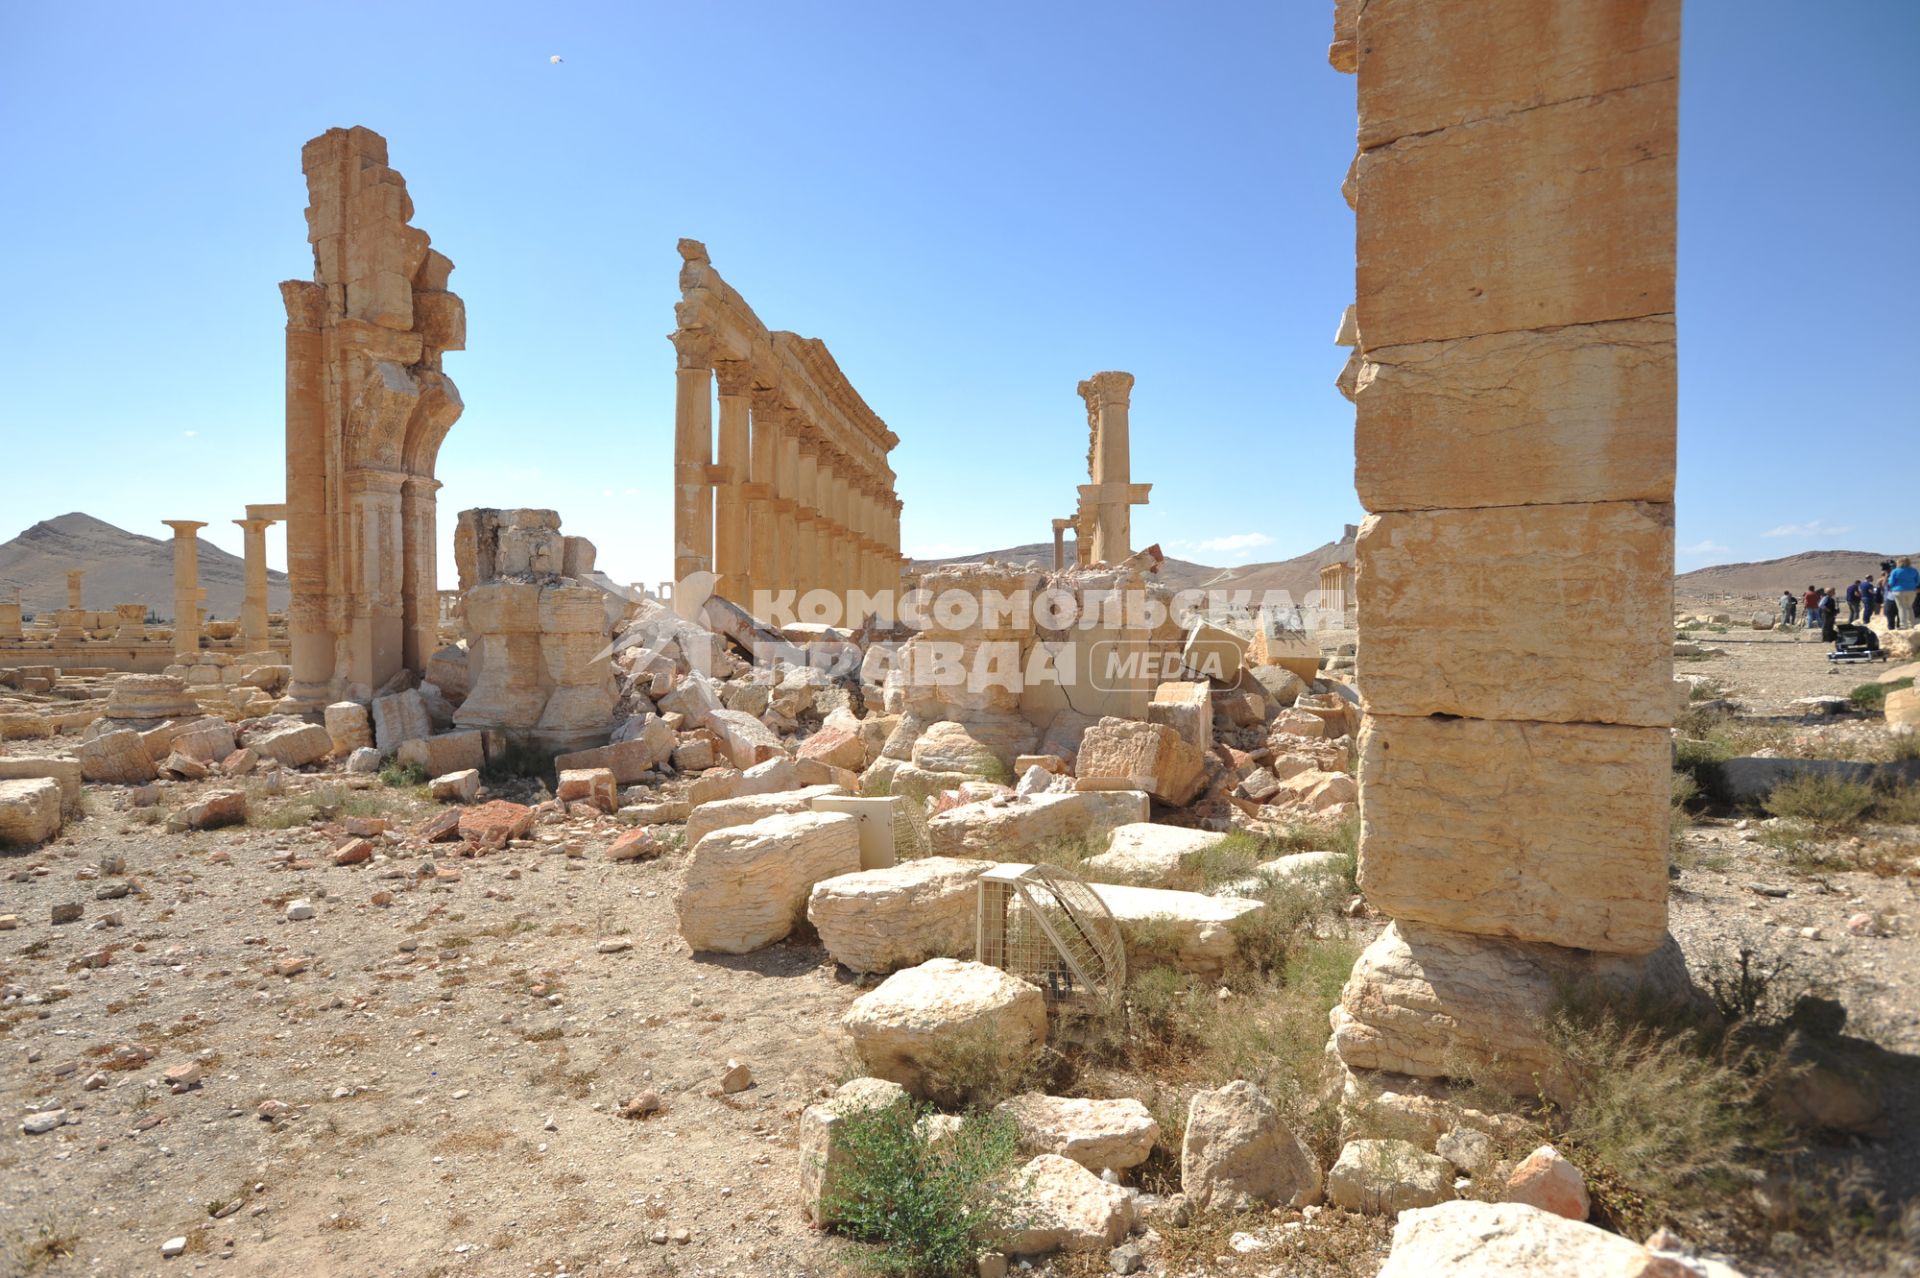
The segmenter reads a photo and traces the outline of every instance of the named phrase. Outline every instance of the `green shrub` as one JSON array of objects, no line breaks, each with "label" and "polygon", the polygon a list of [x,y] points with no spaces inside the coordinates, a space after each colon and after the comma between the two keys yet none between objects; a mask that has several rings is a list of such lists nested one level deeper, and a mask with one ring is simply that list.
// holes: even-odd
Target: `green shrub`
[{"label": "green shrub", "polygon": [[1852,689],[1848,695],[1850,701],[1856,708],[1867,711],[1882,709],[1888,694],[1895,691],[1914,687],[1914,678],[1906,677],[1886,684],[1874,683],[1863,684]]},{"label": "green shrub", "polygon": [[402,763],[397,758],[388,761],[378,774],[380,782],[391,788],[406,788],[426,785],[432,780],[425,767],[417,762]]},{"label": "green shrub", "polygon": [[952,1138],[925,1142],[918,1124],[929,1111],[902,1100],[893,1105],[848,1116],[836,1140],[847,1158],[823,1207],[842,1233],[877,1249],[860,1259],[874,1272],[911,1278],[965,1278],[975,1273],[979,1253],[996,1248],[1020,1226],[1015,1214],[1018,1188],[1007,1175],[1018,1152],[1018,1129],[1003,1116],[984,1114],[967,1117]]},{"label": "green shrub", "polygon": [[1876,795],[1871,785],[1828,774],[1808,772],[1794,776],[1776,786],[1763,803],[1767,811],[1777,817],[1801,821],[1825,831],[1845,831],[1856,827],[1875,805]]}]

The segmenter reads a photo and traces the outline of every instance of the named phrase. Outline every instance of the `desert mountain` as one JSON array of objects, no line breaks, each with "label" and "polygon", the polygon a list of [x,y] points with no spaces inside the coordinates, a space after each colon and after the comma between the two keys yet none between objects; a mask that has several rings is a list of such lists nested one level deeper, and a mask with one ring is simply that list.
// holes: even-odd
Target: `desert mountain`
[{"label": "desert mountain", "polygon": [[1847,584],[1870,572],[1878,579],[1880,563],[1910,553],[1905,551],[1894,553],[1842,550],[1812,551],[1766,561],[1708,567],[1676,576],[1675,593],[1691,597],[1716,595],[1774,597],[1787,588],[1799,594],[1809,585],[1843,590]]},{"label": "desert mountain", "polygon": [[[87,608],[104,611],[119,603],[145,602],[161,619],[173,619],[172,542],[130,532],[83,513],[75,512],[36,524],[0,546],[0,594],[10,598],[14,587],[19,587],[28,612],[65,607],[67,596],[66,571],[84,568],[83,601]],[[237,618],[244,593],[244,561],[202,539],[198,551],[199,579],[206,592],[205,606],[211,618]],[[289,596],[285,574],[269,571],[269,610],[284,610]]]}]

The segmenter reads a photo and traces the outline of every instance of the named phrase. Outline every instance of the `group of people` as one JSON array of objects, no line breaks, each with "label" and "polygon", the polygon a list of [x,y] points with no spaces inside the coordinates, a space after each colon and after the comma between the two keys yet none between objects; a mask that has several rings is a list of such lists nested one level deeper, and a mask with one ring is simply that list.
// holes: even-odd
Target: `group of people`
[{"label": "group of people", "polygon": [[1881,576],[1877,582],[1870,572],[1847,586],[1839,596],[1833,589],[1810,586],[1798,597],[1790,590],[1783,591],[1780,608],[1783,625],[1793,626],[1797,614],[1803,616],[1806,629],[1820,629],[1824,641],[1835,641],[1840,603],[1845,602],[1847,624],[1870,625],[1876,617],[1884,616],[1888,630],[1915,627],[1915,597],[1920,594],[1920,571],[1914,567],[1911,558],[1903,557],[1896,563],[1890,560],[1881,564]]}]

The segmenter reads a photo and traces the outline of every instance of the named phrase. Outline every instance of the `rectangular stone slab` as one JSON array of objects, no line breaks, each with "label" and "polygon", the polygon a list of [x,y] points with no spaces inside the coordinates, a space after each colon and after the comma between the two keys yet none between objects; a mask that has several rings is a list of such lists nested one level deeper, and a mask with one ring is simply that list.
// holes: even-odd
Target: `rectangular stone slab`
[{"label": "rectangular stone slab", "polygon": [[1356,487],[1363,506],[1373,512],[1601,501],[1672,501],[1674,492],[1676,420],[1676,345],[1672,315],[1599,324],[1522,331],[1382,348],[1369,352],[1355,386]]},{"label": "rectangular stone slab", "polygon": [[1669,80],[1420,135],[1362,153],[1357,160],[1357,311],[1362,351],[1423,341],[1668,314],[1674,311],[1677,115],[1675,82]]},{"label": "rectangular stone slab", "polygon": [[1356,27],[1364,53],[1358,71],[1359,147],[1370,149],[1411,133],[1421,133],[1678,76],[1680,0],[1553,0],[1369,0]]},{"label": "rectangular stone slab", "polygon": [[1511,723],[1375,715],[1361,735],[1362,823],[1359,886],[1373,906],[1387,915],[1484,936],[1504,937],[1611,953],[1642,954],[1659,947],[1666,932],[1670,737],[1661,729],[1572,724]]},{"label": "rectangular stone slab", "polygon": [[1669,725],[1673,710],[1671,679],[1672,506],[1653,503],[1598,503],[1399,513],[1369,517],[1357,540],[1359,645],[1356,680],[1371,713],[1398,715],[1450,714],[1489,719]]}]

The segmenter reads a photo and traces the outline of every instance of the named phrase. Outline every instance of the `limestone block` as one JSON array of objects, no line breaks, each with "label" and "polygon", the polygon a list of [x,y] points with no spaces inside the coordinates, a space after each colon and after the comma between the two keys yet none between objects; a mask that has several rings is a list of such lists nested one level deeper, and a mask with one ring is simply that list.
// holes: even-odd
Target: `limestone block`
[{"label": "limestone block", "polygon": [[1671,747],[1666,730],[1582,724],[1511,723],[1372,715],[1361,737],[1361,771],[1366,786],[1358,884],[1373,905],[1389,915],[1464,931],[1616,953],[1645,954],[1661,946],[1666,934],[1668,818]]},{"label": "limestone block", "polygon": [[399,763],[417,765],[431,777],[455,771],[485,768],[487,760],[486,734],[478,730],[469,729],[416,738],[403,742],[395,753]]},{"label": "limestone block", "polygon": [[1277,790],[1267,801],[1278,805],[1299,807],[1316,812],[1324,812],[1343,804],[1358,802],[1359,790],[1355,778],[1345,773],[1307,770],[1295,774],[1280,782]]},{"label": "limestone block", "polygon": [[1546,1274],[1639,1278],[1691,1278],[1699,1272],[1696,1268],[1653,1252],[1627,1238],[1586,1223],[1571,1221],[1524,1204],[1482,1202],[1468,1199],[1408,1210],[1397,1217],[1390,1254],[1378,1278],[1429,1278],[1441,1274],[1471,1274],[1479,1278],[1537,1278]]},{"label": "limestone block", "polygon": [[190,717],[199,714],[197,703],[187,694],[184,680],[165,674],[125,674],[115,680],[108,693],[105,717],[112,719],[139,720],[158,720],[173,717]]},{"label": "limestone block", "polygon": [[743,712],[717,708],[707,715],[704,726],[716,736],[721,747],[735,767],[748,768],[758,763],[783,756],[785,752],[777,735],[761,721]]},{"label": "limestone block", "polygon": [[813,786],[792,790],[730,797],[696,804],[686,819],[685,842],[689,848],[695,847],[707,835],[715,831],[756,822],[771,816],[809,811],[812,799],[826,795],[842,795],[847,792],[840,786]]},{"label": "limestone block", "polygon": [[1206,683],[1176,681],[1159,684],[1147,709],[1147,721],[1172,727],[1190,744],[1204,754],[1213,748],[1213,711],[1209,687]]},{"label": "limestone block", "polygon": [[943,1052],[958,1043],[972,1049],[992,1049],[1009,1065],[1024,1064],[1046,1039],[1047,1015],[1044,996],[1037,987],[994,967],[948,958],[938,958],[895,973],[853,1003],[841,1022],[851,1035],[857,1055],[872,1075],[893,1081],[920,1097],[939,1082],[926,1076],[928,1066],[937,1066]]},{"label": "limestone block", "polygon": [[1356,485],[1363,505],[1372,512],[1510,505],[1631,501],[1670,502],[1674,493],[1676,361],[1674,320],[1668,315],[1541,331],[1505,332],[1441,342],[1416,343],[1370,351],[1355,388]]},{"label": "limestone block", "polygon": [[371,712],[375,745],[384,754],[394,753],[403,742],[431,736],[432,726],[426,703],[416,688],[374,698]]},{"label": "limestone block", "polygon": [[431,783],[431,794],[434,799],[444,802],[469,803],[477,798],[481,785],[481,775],[476,769],[468,768],[434,777]]},{"label": "limestone block", "polygon": [[1888,692],[1885,697],[1883,705],[1886,721],[1890,725],[1920,725],[1920,686]]},{"label": "limestone block", "polygon": [[1005,1244],[1007,1252],[1017,1256],[1038,1255],[1060,1251],[1077,1252],[1104,1251],[1118,1246],[1131,1232],[1133,1220],[1132,1195],[1119,1185],[1110,1184],[1072,1159],[1049,1153],[1041,1154],[1014,1173],[1014,1183],[1023,1187],[1014,1214],[1021,1224]]},{"label": "limestone block", "polygon": [[1480,334],[1587,324],[1674,312],[1677,80],[1667,78],[1595,97],[1558,102],[1457,128],[1410,136],[1361,153],[1357,162],[1357,319],[1366,350]]},{"label": "limestone block", "polygon": [[1060,710],[1053,715],[1036,748],[1037,753],[1053,755],[1061,759],[1071,768],[1075,760],[1086,730],[1098,722],[1097,717],[1070,710]]},{"label": "limestone block", "polygon": [[59,832],[63,821],[63,798],[60,782],[50,776],[0,780],[0,846],[25,846],[43,842]]},{"label": "limestone block", "polygon": [[714,766],[717,760],[713,740],[703,737],[679,738],[679,742],[671,752],[671,764],[677,770],[683,772],[694,772],[703,771]]},{"label": "limestone block", "polygon": [[1403,1210],[1431,1206],[1454,1198],[1454,1168],[1447,1160],[1404,1140],[1359,1139],[1347,1142],[1326,1179],[1326,1196],[1331,1205],[1366,1214],[1396,1215]]},{"label": "limestone block", "polygon": [[666,762],[673,753],[678,737],[659,716],[648,716],[636,736],[607,745],[560,755],[553,760],[556,769],[604,768],[610,770],[621,785],[637,781]]},{"label": "limestone block", "polygon": [[346,771],[352,774],[368,775],[378,773],[381,769],[381,757],[379,751],[370,745],[352,751],[346,762]]},{"label": "limestone block", "polygon": [[1673,508],[1669,505],[1627,502],[1388,514],[1368,518],[1355,548],[1362,582],[1357,623],[1367,638],[1356,659],[1369,713],[1395,715],[1455,714],[1477,718],[1667,726],[1672,714],[1670,639]]},{"label": "limestone block", "polygon": [[682,886],[673,898],[681,934],[695,951],[744,954],[784,938],[803,917],[810,891],[817,881],[859,870],[857,819],[837,814],[798,812],[780,814],[705,835],[693,847]]},{"label": "limestone block", "polygon": [[1367,150],[1405,136],[1528,111],[1545,104],[1593,97],[1678,75],[1679,4],[1568,3],[1542,7],[1527,0],[1400,0],[1366,6],[1363,22],[1366,63],[1358,92],[1359,146]]},{"label": "limestone block", "polygon": [[1067,1098],[1028,1093],[1001,1103],[995,1111],[1012,1121],[1019,1130],[1022,1154],[1052,1153],[1068,1158],[1091,1171],[1122,1170],[1139,1165],[1151,1155],[1161,1130],[1148,1108],[1138,1100]]},{"label": "limestone block", "polygon": [[837,1223],[827,1204],[841,1193],[840,1180],[849,1165],[850,1153],[842,1136],[847,1119],[863,1112],[885,1108],[906,1100],[906,1092],[898,1084],[867,1076],[842,1084],[828,1100],[806,1107],[801,1116],[798,1141],[800,1160],[800,1195],[803,1213],[814,1226],[823,1228]]},{"label": "limestone block", "polygon": [[1107,850],[1086,860],[1083,866],[1090,876],[1124,879],[1149,885],[1160,885],[1170,880],[1185,864],[1227,838],[1225,833],[1190,829],[1143,822],[1117,826],[1108,837]]},{"label": "limestone block", "polygon": [[928,824],[932,853],[950,856],[985,855],[998,860],[1012,859],[1055,842],[1076,839],[1104,839],[1115,826],[1147,820],[1150,805],[1146,793],[1135,790],[1051,792],[1013,801],[972,803],[935,815]]},{"label": "limestone block", "polygon": [[374,744],[373,732],[368,707],[356,702],[344,701],[327,705],[323,710],[324,725],[332,744],[332,751],[337,757],[344,758],[354,750]]},{"label": "limestone block", "polygon": [[60,786],[63,813],[70,816],[79,814],[81,807],[83,772],[81,762],[75,757],[16,755],[0,757],[0,780],[51,778]]},{"label": "limestone block", "polygon": [[1196,618],[1188,630],[1183,643],[1181,664],[1196,675],[1229,685],[1236,680],[1246,660],[1248,641],[1232,630]]},{"label": "limestone block", "polygon": [[1324,718],[1307,710],[1289,708],[1281,711],[1268,726],[1271,737],[1298,737],[1310,739],[1324,736],[1326,727]]},{"label": "limestone block", "polygon": [[171,751],[204,763],[217,763],[235,751],[235,741],[232,729],[223,719],[203,717],[177,727],[170,743]]},{"label": "limestone block", "polygon": [[587,802],[611,814],[618,805],[618,787],[613,771],[605,768],[578,768],[558,771],[555,797],[562,802]]},{"label": "limestone block", "polygon": [[459,815],[457,829],[460,837],[486,846],[499,847],[514,839],[524,837],[531,828],[534,818],[533,809],[524,805],[497,799],[468,809]]},{"label": "limestone block", "polygon": [[1587,1219],[1591,1204],[1583,1173],[1550,1145],[1541,1145],[1514,1168],[1507,1181],[1506,1199],[1511,1202],[1523,1203],[1571,1220],[1582,1221]]},{"label": "limestone block", "polygon": [[1655,1000],[1683,1001],[1693,996],[1681,952],[1671,939],[1649,956],[1614,956],[1547,945],[1484,938],[1398,919],[1370,945],[1357,962],[1333,1014],[1335,1050],[1350,1068],[1383,1070],[1423,1078],[1453,1077],[1470,1068],[1475,1081],[1509,1088],[1518,1096],[1562,1096],[1565,1083],[1556,1072],[1559,1055],[1544,1038],[1544,1026],[1565,989],[1589,986],[1603,993],[1622,995],[1636,990]]},{"label": "limestone block", "polygon": [[1092,889],[1108,907],[1128,944],[1130,956],[1144,967],[1158,960],[1201,975],[1218,975],[1235,952],[1234,923],[1265,910],[1264,902],[1246,897],[1205,895],[1200,893],[1144,887],[1095,883]]},{"label": "limestone block", "polygon": [[1275,1205],[1307,1206],[1320,1201],[1321,1173],[1310,1152],[1285,1124],[1271,1101],[1251,1083],[1238,1079],[1217,1090],[1199,1092],[1191,1100],[1181,1153],[1181,1186],[1191,1203],[1200,1210],[1239,1212]]},{"label": "limestone block", "polygon": [[169,816],[166,827],[171,831],[199,830],[244,823],[248,818],[247,797],[244,791],[226,790],[209,792]]},{"label": "limestone block", "polygon": [[673,689],[657,699],[660,710],[664,713],[670,712],[683,714],[688,728],[698,728],[706,725],[708,715],[721,708],[721,700],[711,681],[697,671],[684,676]]},{"label": "limestone block", "polygon": [[860,793],[870,795],[895,795],[922,801],[936,798],[941,794],[971,784],[990,785],[971,773],[932,772],[896,760],[883,757],[875,761],[861,776]]},{"label": "limestone block", "polygon": [[449,700],[457,705],[465,700],[472,688],[472,672],[467,649],[457,643],[438,648],[428,659],[423,677],[437,686]]},{"label": "limestone block", "polygon": [[857,973],[887,973],[937,957],[962,955],[972,952],[976,920],[977,877],[993,863],[982,860],[931,857],[839,876],[815,883],[808,900],[807,915],[825,948],[838,962]]},{"label": "limestone block", "polygon": [[928,771],[966,774],[996,781],[1007,780],[1008,767],[991,748],[974,738],[964,723],[943,720],[929,725],[912,746],[912,761],[915,766]]},{"label": "limestone block", "polygon": [[608,723],[617,703],[617,690],[607,655],[609,628],[602,592],[596,587],[565,581],[540,588],[538,603],[539,645],[544,682],[549,690],[537,721],[532,726],[532,736],[544,747],[558,752],[582,749],[606,740]]},{"label": "limestone block", "polygon": [[289,718],[277,717],[256,721],[257,725],[247,730],[245,744],[261,756],[291,767],[302,767],[324,760],[332,750],[332,740],[323,726]]},{"label": "limestone block", "polygon": [[127,729],[106,732],[82,741],[74,750],[81,764],[83,778],[87,781],[120,784],[139,784],[154,780],[156,775],[154,763],[139,732]]},{"label": "limestone block", "polygon": [[1178,807],[1194,799],[1205,783],[1205,756],[1174,729],[1162,724],[1108,717],[1085,731],[1075,763],[1075,777],[1084,780],[1120,782],[1130,789],[1143,790],[1156,799]]},{"label": "limestone block", "polygon": [[846,728],[828,726],[808,737],[799,747],[797,753],[800,758],[818,760],[839,768],[857,772],[863,769],[868,761],[866,745],[858,731]]}]

